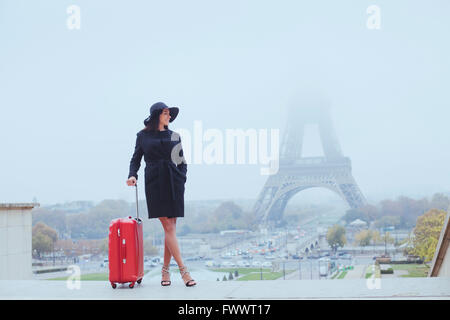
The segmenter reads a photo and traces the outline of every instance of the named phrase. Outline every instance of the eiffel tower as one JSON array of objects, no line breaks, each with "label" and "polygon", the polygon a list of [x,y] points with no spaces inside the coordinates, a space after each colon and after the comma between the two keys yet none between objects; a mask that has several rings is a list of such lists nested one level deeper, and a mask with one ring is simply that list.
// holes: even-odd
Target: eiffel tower
[{"label": "eiffel tower", "polygon": [[[309,107],[295,108],[290,108],[288,121],[283,135],[279,158],[279,169],[276,174],[269,176],[252,210],[261,226],[274,226],[280,221],[288,201],[297,193],[308,188],[321,187],[334,191],[352,208],[357,208],[368,204],[354,179],[351,172],[351,159],[343,156],[333,128],[328,105],[321,103]],[[317,124],[324,153],[323,157],[301,157],[305,124]]]}]

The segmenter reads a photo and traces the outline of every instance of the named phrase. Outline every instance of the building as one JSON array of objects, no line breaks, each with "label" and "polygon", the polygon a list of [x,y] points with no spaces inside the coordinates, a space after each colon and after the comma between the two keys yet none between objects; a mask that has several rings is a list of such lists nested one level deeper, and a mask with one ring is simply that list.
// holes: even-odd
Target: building
[{"label": "building", "polygon": [[368,227],[367,223],[365,221],[358,219],[356,219],[347,225],[346,230],[346,237],[348,242],[353,242],[355,239],[356,234],[363,230],[367,229]]},{"label": "building", "polygon": [[0,203],[0,280],[23,280],[32,278],[32,216],[31,212],[33,208],[40,205],[37,203]]}]

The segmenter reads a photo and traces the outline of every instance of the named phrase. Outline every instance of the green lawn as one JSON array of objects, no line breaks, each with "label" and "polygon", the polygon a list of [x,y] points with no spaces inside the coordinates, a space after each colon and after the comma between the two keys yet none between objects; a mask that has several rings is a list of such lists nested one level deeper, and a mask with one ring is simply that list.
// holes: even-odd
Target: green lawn
[{"label": "green lawn", "polygon": [[[227,273],[231,272],[234,277],[234,273],[237,269],[239,275],[238,281],[261,280],[261,268],[216,268],[211,270],[213,271]],[[262,280],[274,280],[283,277],[283,271],[271,272],[269,268],[262,268]],[[286,274],[296,271],[294,270],[286,270]]]},{"label": "green lawn", "polygon": [[[283,276],[283,272],[263,272],[262,275],[262,280],[274,280],[279,278]],[[259,280],[261,280],[261,274],[260,272],[256,272],[254,273],[250,273],[237,279],[237,281]]]},{"label": "green lawn", "polygon": [[[85,274],[80,275],[80,280],[83,281],[108,281],[109,279],[109,274],[107,273],[92,273],[90,274]],[[47,280],[66,280],[69,278],[69,274],[68,276],[62,277],[52,278]]]},{"label": "green lawn", "polygon": [[[260,272],[261,269],[259,268],[213,268],[212,271],[218,272],[222,272],[227,273],[232,272],[232,273],[234,277],[234,273],[237,269],[239,275],[245,275],[254,272]],[[270,268],[264,268],[263,267],[262,272],[270,272]]]},{"label": "green lawn", "polygon": [[[369,265],[366,269],[365,279],[371,278],[374,275],[374,276],[376,278],[380,278],[381,276],[381,272],[379,266],[375,266],[375,270],[374,270],[373,267],[373,265]],[[374,272],[375,271],[375,276],[374,273]]]},{"label": "green lawn", "polygon": [[395,270],[407,270],[409,274],[405,275],[400,276],[402,277],[427,277],[428,275],[429,267],[425,264],[391,264],[392,267],[395,273]]},{"label": "green lawn", "polygon": [[348,271],[345,271],[341,272],[337,278],[338,279],[342,279],[346,276],[347,272]]}]

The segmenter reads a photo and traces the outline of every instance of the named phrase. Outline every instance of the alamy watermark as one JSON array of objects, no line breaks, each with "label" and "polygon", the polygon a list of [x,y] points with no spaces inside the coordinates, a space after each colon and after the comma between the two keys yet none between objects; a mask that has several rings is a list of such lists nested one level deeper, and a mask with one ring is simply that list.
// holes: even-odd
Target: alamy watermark
[{"label": "alamy watermark", "polygon": [[75,5],[69,5],[71,6],[67,7],[66,12],[69,16],[68,16],[66,21],[66,25],[69,30],[79,30],[81,27],[81,10],[79,6]]},{"label": "alamy watermark", "polygon": [[[270,129],[270,138],[268,129],[225,129],[225,132],[218,129],[208,129],[203,131],[203,123],[199,120],[195,120],[194,125],[193,132],[186,129],[177,129],[177,134],[172,134],[171,141],[179,141],[181,135],[183,140],[172,149],[172,161],[178,164],[182,162],[196,164],[257,164],[261,165],[260,171],[261,175],[272,175],[277,173],[279,168],[279,129]],[[183,151],[183,157],[179,156],[182,147]]]},{"label": "alamy watermark", "polygon": [[381,10],[379,6],[375,5],[371,5],[366,9],[366,13],[370,15],[366,21],[366,25],[369,30],[377,30],[381,28]]},{"label": "alamy watermark", "polygon": [[69,265],[67,271],[65,272],[70,274],[66,281],[66,287],[70,290],[75,290],[73,289],[79,290],[81,287],[81,279],[80,281],[81,275],[81,270],[79,266],[75,265]]},{"label": "alamy watermark", "polygon": [[372,273],[370,277],[366,279],[366,285],[369,290],[377,289],[381,289],[381,278],[377,276],[376,267],[377,266],[373,265],[371,266],[372,270]]}]

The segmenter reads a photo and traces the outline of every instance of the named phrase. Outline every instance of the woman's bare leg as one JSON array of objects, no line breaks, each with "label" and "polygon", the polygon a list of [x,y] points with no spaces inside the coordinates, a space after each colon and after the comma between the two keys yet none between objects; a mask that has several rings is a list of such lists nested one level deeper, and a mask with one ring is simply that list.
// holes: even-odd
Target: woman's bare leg
[{"label": "woman's bare leg", "polygon": [[[181,255],[176,236],[176,218],[159,217],[160,220],[163,226],[165,233],[165,246],[167,246],[169,250],[171,255],[173,256],[179,267],[183,267],[184,265],[182,260]],[[192,279],[187,272],[183,278],[186,282]]]},{"label": "woman's bare leg", "polygon": [[166,250],[165,248],[164,262],[167,266],[170,262],[170,258],[173,256],[178,265],[184,265],[182,260],[181,255],[176,237],[176,228],[175,224],[176,222],[176,218],[161,217],[160,220],[163,226],[165,233],[165,246],[168,250],[171,256],[168,261],[166,261]]},{"label": "woman's bare leg", "polygon": [[169,266],[172,255],[169,249],[169,247],[167,243],[167,239],[165,238],[164,255],[164,266]]}]

